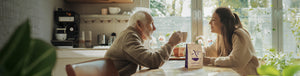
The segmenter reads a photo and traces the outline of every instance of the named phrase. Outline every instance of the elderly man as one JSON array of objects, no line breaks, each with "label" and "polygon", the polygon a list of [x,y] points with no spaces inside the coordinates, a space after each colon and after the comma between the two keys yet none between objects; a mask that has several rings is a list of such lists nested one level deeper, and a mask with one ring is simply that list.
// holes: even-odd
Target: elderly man
[{"label": "elderly man", "polygon": [[105,56],[106,57],[112,59],[118,71],[121,76],[128,76],[136,72],[138,65],[139,65],[151,68],[157,68],[163,64],[166,59],[167,61],[169,57],[172,49],[176,45],[181,42],[181,33],[179,32],[174,32],[170,38],[168,42],[168,43],[161,47],[161,49],[156,51],[150,51],[152,50],[146,48],[143,44],[145,40],[147,40],[151,39],[151,35],[156,29],[156,28],[153,23],[153,19],[151,15],[148,13],[144,11],[138,11],[132,15],[129,21],[129,27],[120,33],[120,34],[108,50]]}]

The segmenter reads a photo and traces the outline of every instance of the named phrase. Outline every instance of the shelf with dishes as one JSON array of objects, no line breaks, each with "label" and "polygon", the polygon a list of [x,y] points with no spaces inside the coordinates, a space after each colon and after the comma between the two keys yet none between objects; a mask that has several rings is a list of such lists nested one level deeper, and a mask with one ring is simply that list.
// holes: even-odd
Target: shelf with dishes
[{"label": "shelf with dishes", "polygon": [[128,23],[130,15],[81,15],[80,20],[81,18],[81,23],[89,24],[100,23],[110,23],[108,24],[115,23]]}]

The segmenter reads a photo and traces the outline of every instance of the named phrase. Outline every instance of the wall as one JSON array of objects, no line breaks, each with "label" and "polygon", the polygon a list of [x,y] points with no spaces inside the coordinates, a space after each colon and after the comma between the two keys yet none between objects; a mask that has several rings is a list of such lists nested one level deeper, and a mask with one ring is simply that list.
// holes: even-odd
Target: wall
[{"label": "wall", "polygon": [[125,11],[130,11],[135,7],[149,7],[149,0],[133,0],[133,3],[68,3],[67,2],[66,7],[80,14],[100,14],[102,8],[105,8],[113,6],[114,7],[120,7],[121,9],[121,13],[123,13]]},{"label": "wall", "polygon": [[[101,37],[104,33],[105,35],[106,44],[108,44],[109,38],[113,32],[118,36],[120,33],[122,31],[128,27],[128,20],[130,16],[128,15],[81,15],[80,30],[85,32],[85,39],[88,39],[88,31],[91,31],[92,33],[92,44],[95,45],[100,45],[99,43],[100,39],[98,38],[98,34],[101,39],[103,37]],[[82,37],[82,33],[80,33],[81,38]],[[127,19],[127,23],[126,21]],[[111,21],[108,21],[109,20]],[[92,22],[93,21],[95,22]]]},{"label": "wall", "polygon": [[[67,8],[75,11],[82,15],[89,14],[100,14],[101,7],[102,8],[106,8],[110,6],[114,6],[121,7],[122,11],[120,12],[123,13],[123,11],[130,11],[135,7],[149,7],[149,0],[136,0],[132,3],[115,3],[111,4],[95,3],[65,3],[64,0],[1,0],[0,3],[0,25],[1,23],[0,30],[0,48],[4,47],[3,46],[8,40],[10,36],[14,31],[18,25],[27,19],[30,19],[31,23],[32,31],[32,37],[37,38],[39,38],[49,43],[50,43],[51,38],[52,34],[53,19],[53,11],[57,8]],[[81,25],[84,26],[80,28],[84,29],[92,28],[94,27],[85,27],[85,25]],[[112,27],[106,28],[109,30],[115,28],[121,28],[116,26],[117,27]],[[105,33],[109,33],[114,31],[105,31]],[[101,32],[99,31],[94,31],[97,32]],[[110,25],[106,25],[104,26],[108,26]],[[96,27],[100,27],[102,26],[98,26]]]},{"label": "wall", "polygon": [[53,21],[53,12],[56,8],[60,8],[64,7],[64,1],[62,0],[1,0],[0,3],[0,11],[1,9],[0,16],[0,25],[1,23],[0,30],[0,48],[2,48],[11,35],[17,27],[21,23],[27,19],[30,19],[31,28],[32,32],[32,37],[41,39],[49,43],[50,43],[51,38],[52,34],[52,27],[54,22]]},{"label": "wall", "polygon": [[[118,14],[122,14],[125,10],[126,12],[130,12],[136,7],[149,7],[149,0],[134,0],[134,2],[132,3],[66,3],[66,7],[69,9],[74,11],[80,14],[81,15],[80,30],[81,31],[85,31],[85,36],[87,36],[87,31],[92,31],[92,44],[94,45],[98,45],[97,41],[98,41],[97,35],[102,34],[106,34],[106,44],[108,41],[109,37],[113,31],[114,32],[117,33],[117,37],[118,36],[120,32],[128,27],[127,23],[125,22],[117,22],[115,16],[111,15],[109,16],[112,18],[112,22],[109,23],[103,22],[104,23],[98,22],[102,19],[110,19],[108,18],[99,17],[95,19],[95,17],[87,18],[83,18],[83,16],[90,15],[98,15],[102,14],[100,13],[102,8],[115,7],[119,7],[121,8],[121,12]],[[95,22],[91,24],[91,20],[95,20]],[[88,21],[86,24],[85,21]],[[81,34],[80,35],[81,37]]]}]

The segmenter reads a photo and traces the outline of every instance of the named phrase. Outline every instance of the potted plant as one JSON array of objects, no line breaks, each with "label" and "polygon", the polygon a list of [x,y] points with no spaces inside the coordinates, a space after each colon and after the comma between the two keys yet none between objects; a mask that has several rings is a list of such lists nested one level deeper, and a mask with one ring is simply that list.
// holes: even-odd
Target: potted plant
[{"label": "potted plant", "polygon": [[257,71],[260,75],[264,75],[281,76],[292,76],[298,71],[300,71],[300,67],[299,63],[296,63],[294,58],[291,57],[291,54],[287,54],[281,51],[277,51],[274,49],[267,49],[268,51],[264,56],[262,59],[262,64],[258,69],[257,67]]},{"label": "potted plant", "polygon": [[177,57],[183,57],[185,52],[184,53],[185,49],[184,45],[185,47],[185,45],[181,43],[177,45],[176,45],[174,49],[173,50],[174,56]]},{"label": "potted plant", "polygon": [[54,67],[56,60],[56,48],[42,40],[29,37],[31,36],[29,20],[27,20],[27,21],[21,24],[15,31],[12,35],[9,40],[0,51],[0,76],[51,76],[52,68]]}]

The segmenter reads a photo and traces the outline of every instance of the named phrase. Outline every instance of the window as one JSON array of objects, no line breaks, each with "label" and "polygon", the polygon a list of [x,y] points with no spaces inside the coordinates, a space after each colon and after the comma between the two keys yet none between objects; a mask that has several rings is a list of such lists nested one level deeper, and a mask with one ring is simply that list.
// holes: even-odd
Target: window
[{"label": "window", "polygon": [[299,57],[300,39],[300,4],[299,6],[300,2],[299,0],[283,0],[282,3],[283,9],[282,7],[283,13],[283,37],[283,51],[287,52],[288,53],[292,53],[295,57]]},{"label": "window", "polygon": [[151,15],[153,16],[154,20],[154,25],[157,27],[153,34],[154,38],[156,41],[158,45],[156,47],[160,46],[166,43],[169,38],[170,35],[175,31],[179,31],[188,32],[187,42],[190,42],[191,40],[191,32],[192,34],[191,27],[192,29],[191,22],[191,0],[150,0],[150,8],[152,11]]},{"label": "window", "polygon": [[210,31],[209,21],[215,9],[222,6],[230,8],[233,12],[238,14],[243,25],[250,33],[252,42],[255,48],[258,57],[262,57],[265,52],[269,49],[274,48],[278,50],[290,53],[292,52],[294,57],[300,57],[300,10],[300,0],[150,0],[150,7],[154,13],[151,14],[154,18],[156,27],[158,28],[154,35],[156,37],[162,36],[172,32],[176,30],[189,32],[188,42],[190,42],[196,38],[196,36],[202,35],[207,38],[203,41],[207,43],[210,41],[216,39],[216,34],[212,34]]},{"label": "window", "polygon": [[272,48],[272,13],[271,0],[253,0],[249,1],[245,0],[236,0],[232,1],[224,0],[210,0],[208,1],[203,1],[203,25],[204,37],[207,37],[207,40],[215,40],[216,38],[216,34],[212,34],[210,31],[210,27],[209,22],[212,15],[214,11],[217,7],[229,7],[232,11],[233,13],[237,13],[245,29],[246,28],[247,29],[251,36],[252,42],[254,46],[258,56],[262,56],[264,51],[263,50]]}]

